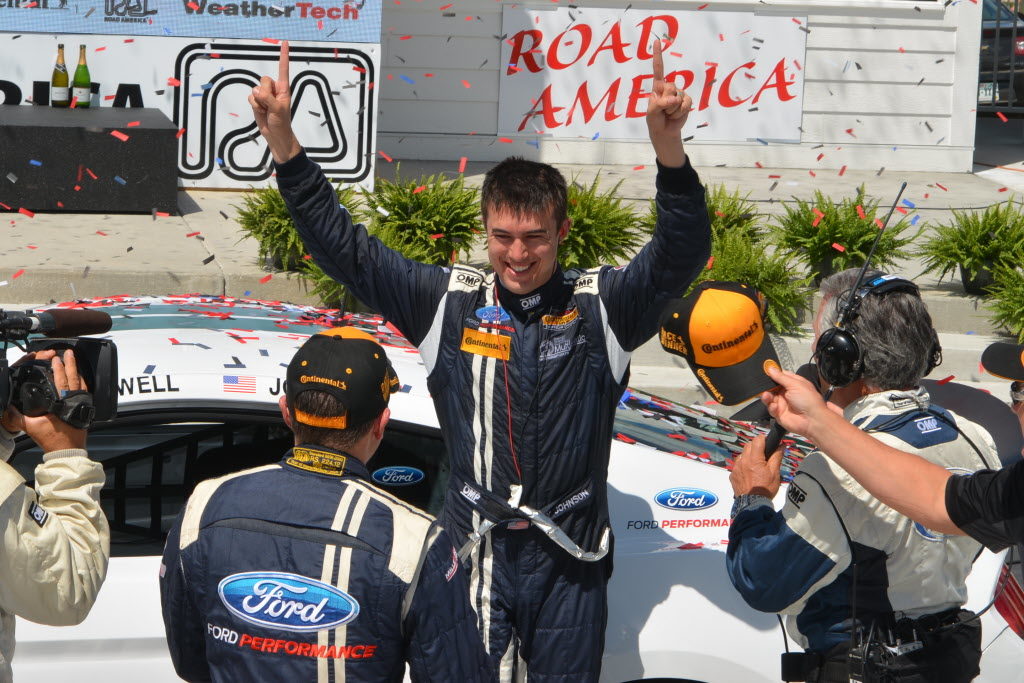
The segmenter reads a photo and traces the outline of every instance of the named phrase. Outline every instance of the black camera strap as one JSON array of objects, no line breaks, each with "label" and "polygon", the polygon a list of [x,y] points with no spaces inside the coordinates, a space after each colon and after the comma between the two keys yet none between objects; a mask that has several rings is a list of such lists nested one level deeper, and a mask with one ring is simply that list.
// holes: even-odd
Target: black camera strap
[{"label": "black camera strap", "polygon": [[95,410],[92,397],[88,392],[81,390],[65,392],[59,400],[54,402],[51,412],[63,421],[73,427],[80,429],[87,429],[91,424],[95,415]]}]

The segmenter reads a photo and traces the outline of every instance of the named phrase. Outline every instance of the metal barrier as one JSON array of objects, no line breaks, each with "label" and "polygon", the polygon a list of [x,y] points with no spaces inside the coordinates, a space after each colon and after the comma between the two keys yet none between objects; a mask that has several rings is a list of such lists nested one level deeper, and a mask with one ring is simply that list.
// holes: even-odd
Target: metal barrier
[{"label": "metal barrier", "polygon": [[1005,112],[1009,113],[1024,112],[1024,17],[1021,13],[1022,0],[982,0],[981,46],[979,66],[978,103],[977,108],[978,112]]}]

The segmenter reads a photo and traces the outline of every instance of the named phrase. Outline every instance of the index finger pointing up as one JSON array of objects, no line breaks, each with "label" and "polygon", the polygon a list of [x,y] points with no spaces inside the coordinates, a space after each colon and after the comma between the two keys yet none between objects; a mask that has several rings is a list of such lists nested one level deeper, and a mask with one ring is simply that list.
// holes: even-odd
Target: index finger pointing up
[{"label": "index finger pointing up", "polygon": [[287,39],[281,43],[279,62],[279,71],[278,84],[286,89],[290,82],[289,45]]},{"label": "index finger pointing up", "polygon": [[655,38],[653,54],[653,76],[655,83],[660,83],[664,81],[664,70],[662,52],[661,39]]}]

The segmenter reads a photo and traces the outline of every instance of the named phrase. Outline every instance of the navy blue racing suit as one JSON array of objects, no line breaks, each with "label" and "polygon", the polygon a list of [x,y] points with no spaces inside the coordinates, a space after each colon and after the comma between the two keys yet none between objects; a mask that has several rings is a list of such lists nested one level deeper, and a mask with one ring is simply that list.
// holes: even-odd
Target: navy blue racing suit
[{"label": "navy blue racing suit", "polygon": [[610,570],[606,477],[615,409],[627,383],[630,353],[655,334],[663,305],[683,292],[707,260],[710,248],[710,227],[702,185],[689,163],[682,169],[659,168],[656,199],[659,217],[653,238],[627,266],[556,272],[546,284],[524,297],[510,293],[492,274],[463,266],[448,268],[414,262],[387,248],[353,221],[318,168],[302,154],[277,168],[279,186],[308,251],[327,274],[347,286],[357,298],[389,319],[420,351],[450,459],[451,473],[442,520],[471,569],[470,589],[484,644],[504,681],[526,668],[532,681],[591,681],[599,675],[607,610],[605,589]]},{"label": "navy blue racing suit", "polygon": [[483,681],[494,680],[466,592],[466,575],[448,535],[433,518],[371,484],[365,465],[350,456],[318,446],[295,447],[280,463],[204,481],[196,488],[168,536],[161,567],[161,599],[169,649],[177,673],[187,681],[314,681],[318,683],[402,681],[406,661],[413,681]]}]

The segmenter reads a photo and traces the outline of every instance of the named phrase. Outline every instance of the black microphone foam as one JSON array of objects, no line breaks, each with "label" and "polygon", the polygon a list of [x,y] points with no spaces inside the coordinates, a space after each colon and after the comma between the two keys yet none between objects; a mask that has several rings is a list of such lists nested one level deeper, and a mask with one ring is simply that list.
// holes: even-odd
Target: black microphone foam
[{"label": "black microphone foam", "polygon": [[112,324],[112,320],[109,314],[101,311],[82,309],[54,309],[28,315],[39,319],[39,327],[33,330],[43,333],[46,337],[75,337],[85,335],[101,334],[110,331]]}]

